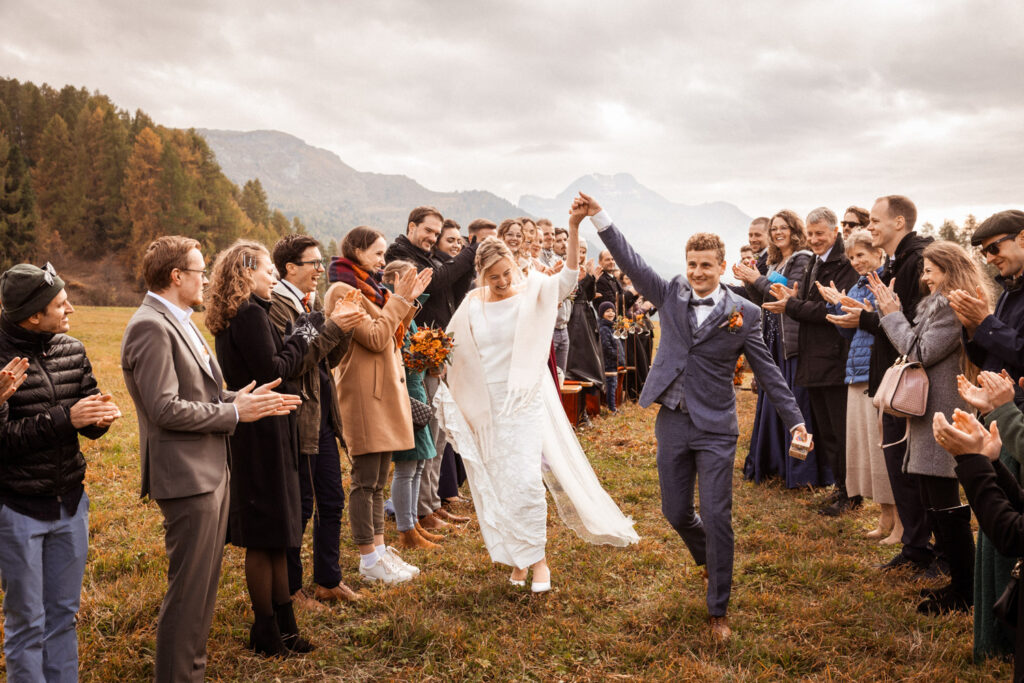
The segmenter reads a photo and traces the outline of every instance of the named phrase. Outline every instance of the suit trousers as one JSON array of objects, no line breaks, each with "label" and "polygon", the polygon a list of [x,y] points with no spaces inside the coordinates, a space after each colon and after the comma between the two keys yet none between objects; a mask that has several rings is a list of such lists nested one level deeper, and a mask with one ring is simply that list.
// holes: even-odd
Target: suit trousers
[{"label": "suit trousers", "polygon": [[903,467],[908,441],[902,438],[906,435],[907,423],[905,419],[883,413],[882,418],[882,440],[886,466],[892,489],[894,500],[904,531],[902,538],[903,548],[901,553],[914,561],[923,562],[929,560],[932,554],[928,547],[931,534],[931,530],[922,498],[919,475],[904,472]]},{"label": "suit trousers", "polygon": [[[315,584],[328,588],[337,587],[342,580],[339,562],[340,530],[345,500],[337,439],[332,428],[326,424],[321,427],[319,438],[319,453],[299,455],[299,478],[302,508],[301,515],[303,532],[311,516],[313,519],[313,579]],[[303,588],[303,573],[300,548],[289,548],[286,552],[290,595]]]},{"label": "suit trousers", "polygon": [[229,473],[226,468],[221,482],[213,492],[181,498],[156,500],[164,517],[165,544],[168,561],[168,589],[160,609],[157,628],[154,679],[160,683],[192,681],[198,682],[204,679],[207,658],[206,645],[212,623],[226,535],[229,505]]},{"label": "suit trousers", "polygon": [[[438,420],[434,416],[430,421],[428,426],[434,441],[436,457],[426,461],[421,477],[418,498],[417,513],[420,518],[432,513],[441,507],[441,500],[438,491],[442,458],[447,440],[446,435],[440,427]],[[423,380],[427,395],[427,403],[431,404],[440,382],[440,378],[433,376],[429,373],[425,373]]]},{"label": "suit trousers", "polygon": [[[725,616],[731,591],[734,556],[734,536],[731,524],[732,477],[737,437],[733,435],[708,433],[696,427],[688,413],[662,407],[656,417],[657,461],[663,514],[688,547],[697,565],[706,565],[708,572],[707,605],[710,616]],[[695,483],[700,488],[700,515],[696,512],[694,504]]]},{"label": "suit trousers", "polygon": [[813,430],[809,426],[807,430],[813,432],[815,448],[819,455],[819,467],[822,462],[826,463],[831,470],[837,489],[846,493],[846,431],[848,391],[846,385],[820,387],[808,387],[813,424]]}]

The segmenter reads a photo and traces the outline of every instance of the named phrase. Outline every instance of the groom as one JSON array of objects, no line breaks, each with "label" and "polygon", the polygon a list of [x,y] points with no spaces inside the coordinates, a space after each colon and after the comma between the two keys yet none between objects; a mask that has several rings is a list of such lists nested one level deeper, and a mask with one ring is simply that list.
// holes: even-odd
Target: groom
[{"label": "groom", "polygon": [[[657,459],[663,514],[683,539],[698,565],[706,565],[709,624],[713,636],[724,641],[731,635],[726,614],[732,581],[734,536],[731,524],[732,476],[738,431],[733,383],[735,365],[740,354],[745,354],[758,382],[795,436],[807,438],[801,412],[762,340],[759,308],[722,287],[719,281],[726,268],[724,244],[716,234],[695,233],[686,244],[686,278],[678,276],[667,282],[640,258],[594,199],[580,192],[571,212],[589,215],[603,241],[624,273],[630,277],[637,291],[658,308],[661,324],[661,340],[640,398],[640,405],[662,404],[656,419]],[[694,512],[694,483],[699,486],[701,515]]]}]

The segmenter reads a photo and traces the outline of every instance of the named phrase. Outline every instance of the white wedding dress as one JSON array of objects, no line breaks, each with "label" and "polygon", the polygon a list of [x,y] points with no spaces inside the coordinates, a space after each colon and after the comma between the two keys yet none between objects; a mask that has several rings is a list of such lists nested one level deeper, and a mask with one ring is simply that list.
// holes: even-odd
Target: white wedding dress
[{"label": "white wedding dress", "polygon": [[[521,568],[528,567],[545,557],[547,512],[545,482],[553,495],[561,518],[587,541],[622,546],[639,540],[629,519],[624,517],[598,482],[567,421],[552,378],[545,365],[537,374],[530,391],[508,393],[517,333],[524,334],[520,307],[531,305],[526,296],[518,294],[502,301],[486,302],[482,296],[469,296],[462,304],[482,371],[490,417],[488,429],[473,429],[446,386],[440,386],[435,402],[439,419],[465,465],[484,542],[493,561]],[[558,277],[558,301],[571,292],[576,282],[576,271],[563,270]],[[533,344],[545,349],[550,343],[552,325],[542,330],[530,330]],[[455,334],[456,354],[460,352],[460,335]],[[463,354],[474,347],[462,344]],[[546,356],[534,359],[543,365]],[[485,400],[483,392],[477,393],[478,400]]]}]

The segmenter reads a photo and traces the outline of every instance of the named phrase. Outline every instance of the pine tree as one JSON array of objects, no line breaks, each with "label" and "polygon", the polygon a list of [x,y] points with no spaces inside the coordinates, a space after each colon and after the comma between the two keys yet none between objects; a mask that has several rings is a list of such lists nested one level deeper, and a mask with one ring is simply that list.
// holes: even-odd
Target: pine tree
[{"label": "pine tree", "polygon": [[267,196],[258,178],[247,181],[243,186],[239,204],[253,223],[258,226],[267,226],[270,221],[270,211],[267,200]]},{"label": "pine tree", "polygon": [[9,142],[7,136],[0,132],[0,268],[5,270],[12,265],[31,260],[34,252],[36,215],[30,177],[27,164],[19,148]]},{"label": "pine tree", "polygon": [[127,164],[123,189],[127,214],[130,221],[131,238],[130,250],[133,255],[132,262],[137,277],[141,280],[142,272],[142,258],[149,243],[161,235],[161,214],[166,203],[161,184],[161,165],[164,149],[161,139],[151,128],[147,127],[139,132]]},{"label": "pine tree", "polygon": [[75,156],[70,134],[65,121],[59,114],[55,114],[47,124],[41,136],[39,148],[39,159],[32,172],[33,183],[36,190],[37,202],[40,219],[40,243],[44,242],[53,230],[66,235],[77,225],[82,205],[81,197],[74,186],[75,166]]}]

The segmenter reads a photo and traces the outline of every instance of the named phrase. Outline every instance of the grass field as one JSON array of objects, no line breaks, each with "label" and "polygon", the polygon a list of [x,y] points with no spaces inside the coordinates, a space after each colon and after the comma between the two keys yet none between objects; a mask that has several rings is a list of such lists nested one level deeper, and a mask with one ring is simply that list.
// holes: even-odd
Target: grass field
[{"label": "grass field", "polygon": [[[439,554],[410,553],[405,557],[424,571],[413,583],[393,589],[363,588],[367,600],[298,616],[305,634],[319,646],[311,656],[271,661],[253,656],[244,646],[251,620],[239,549],[228,546],[209,649],[208,679],[228,681],[417,680],[906,680],[937,681],[1010,679],[1010,663],[971,664],[971,616],[921,617],[914,610],[919,583],[873,569],[894,552],[861,538],[874,521],[875,508],[833,521],[813,513],[822,492],[751,485],[740,476],[747,438],[739,443],[735,481],[736,566],[729,620],[736,636],[723,646],[708,636],[702,579],[680,540],[660,515],[653,434],[654,411],[628,404],[617,417],[599,419],[580,438],[609,493],[635,521],[642,542],[629,550],[587,546],[563,526],[550,508],[549,553],[555,590],[538,598],[508,585],[506,568],[491,564],[474,525],[449,536]],[[81,674],[84,681],[136,681],[151,678],[156,616],[164,592],[166,567],[159,510],[154,503],[139,501],[137,424],[118,365],[120,337],[131,310],[82,307],[72,318],[72,335],[84,340],[102,389],[112,392],[126,416],[100,442],[83,442],[89,465],[86,484],[91,498],[91,545],[79,624]],[[355,587],[358,555],[347,534],[343,527],[342,562],[346,580]],[[741,431],[749,432],[753,411],[753,394],[740,392]]]}]

